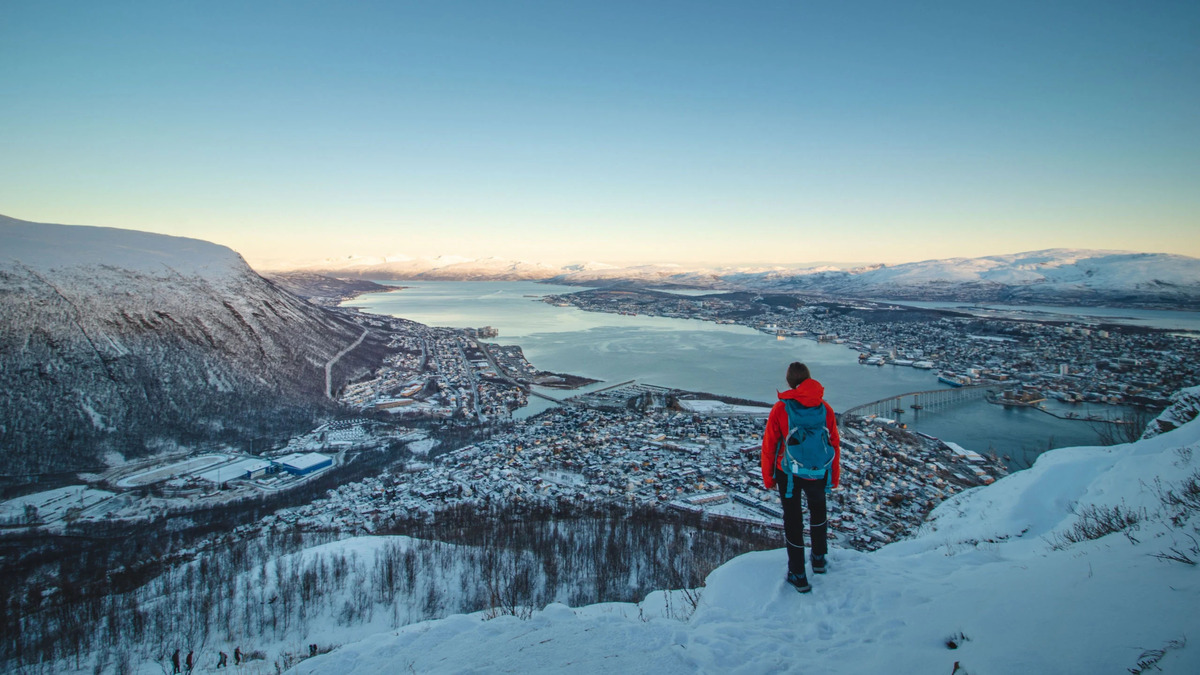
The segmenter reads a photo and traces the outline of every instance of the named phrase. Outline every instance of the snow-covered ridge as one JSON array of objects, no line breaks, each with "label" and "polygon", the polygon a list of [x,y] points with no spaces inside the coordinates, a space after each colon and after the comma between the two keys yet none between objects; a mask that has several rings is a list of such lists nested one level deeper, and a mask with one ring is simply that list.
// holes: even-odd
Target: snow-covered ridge
[{"label": "snow-covered ridge", "polygon": [[21,265],[39,272],[94,266],[99,264],[147,274],[173,274],[213,280],[244,272],[248,269],[242,257],[229,248],[201,240],[114,228],[35,223],[0,215],[0,260],[11,265]]},{"label": "snow-covered ridge", "polygon": [[1108,304],[1149,304],[1200,307],[1200,259],[1170,254],[1064,249],[1053,249],[1009,255],[924,261],[892,266],[881,265],[849,270],[816,270],[798,274],[739,275],[725,280],[756,288],[798,291],[885,299]]},{"label": "snow-covered ridge", "polygon": [[[200,438],[234,428],[257,429],[278,423],[290,405],[325,405],[325,363],[364,335],[362,329],[340,316],[299,299],[254,273],[238,254],[225,247],[197,240],[119,229],[32,223],[0,216],[0,386],[10,394],[0,399],[0,473],[29,473],[96,467],[102,454],[112,449],[128,456],[174,447],[176,436]],[[338,362],[343,369],[365,366],[358,360],[367,347]],[[304,412],[289,424],[303,424]]]},{"label": "snow-covered ridge", "polygon": [[1195,419],[1200,416],[1200,387],[1192,387],[1181,390],[1172,396],[1170,407],[1149,424],[1143,433],[1142,438],[1151,438],[1175,429]]},{"label": "snow-covered ridge", "polygon": [[680,285],[700,288],[793,291],[854,297],[918,300],[987,301],[1179,305],[1183,307],[1200,307],[1200,259],[1170,254],[1077,249],[1053,249],[1007,255],[922,261],[897,265],[842,266],[826,264],[804,264],[715,267],[661,263],[622,267],[594,262],[556,268],[539,264],[491,258],[482,260],[398,259],[383,262],[360,259],[310,268],[324,273],[372,278],[460,280],[534,280],[581,285],[627,283]]},{"label": "snow-covered ridge", "polygon": [[[553,604],[524,621],[508,616],[485,621],[484,613],[452,616],[370,636],[299,664],[293,673],[470,672],[485,664],[489,670],[521,672],[758,673],[797,671],[831,673],[998,673],[1196,672],[1200,671],[1200,613],[1200,568],[1185,561],[1200,561],[1194,533],[1200,525],[1200,506],[1183,507],[1168,498],[1200,480],[1200,420],[1193,419],[1166,433],[1122,446],[1067,448],[1044,453],[1031,469],[1013,474],[988,487],[969,490],[940,505],[916,537],[867,553],[833,548],[828,575],[811,575],[813,593],[799,596],[782,581],[787,558],[783,549],[742,555],[711,573],[691,618],[663,616],[664,595],[658,592],[639,605],[614,603],[575,608]],[[1106,529],[1107,513],[1124,522]],[[1176,420],[1187,415],[1175,408],[1165,414]]]},{"label": "snow-covered ridge", "polygon": [[558,274],[560,270],[554,267],[530,262],[508,260],[494,257],[475,259],[458,256],[439,256],[432,258],[416,258],[400,255],[382,258],[352,257],[344,259],[327,260],[298,268],[294,271],[312,272],[342,277],[348,276],[373,279],[432,280],[488,280],[492,281],[509,280],[543,280]]},{"label": "snow-covered ridge", "polygon": [[921,284],[947,282],[953,283],[988,282],[1009,285],[1021,285],[1047,283],[1073,283],[1095,288],[1134,289],[1149,285],[1200,286],[1200,260],[1179,255],[1067,249],[1053,249],[1027,253],[969,259],[963,258],[925,261],[891,267],[883,267],[861,274],[873,283]]},{"label": "snow-covered ridge", "polygon": [[295,267],[294,271],[314,272],[334,276],[405,280],[515,280],[556,281],[564,283],[624,282],[629,281],[660,282],[706,286],[721,282],[724,277],[738,274],[759,275],[804,274],[842,269],[828,264],[763,265],[712,267],[664,262],[624,266],[595,261],[558,266],[526,261],[516,261],[495,257],[472,259],[455,256],[440,256],[432,258],[416,258],[400,255],[381,258],[354,256],[343,259],[329,259],[319,262]]}]

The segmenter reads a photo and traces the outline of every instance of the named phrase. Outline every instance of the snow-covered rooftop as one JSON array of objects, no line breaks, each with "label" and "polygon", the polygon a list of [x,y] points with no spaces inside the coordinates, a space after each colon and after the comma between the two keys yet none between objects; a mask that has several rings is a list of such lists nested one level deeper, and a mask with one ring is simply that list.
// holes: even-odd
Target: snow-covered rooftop
[{"label": "snow-covered rooftop", "polygon": [[302,471],[314,467],[331,460],[329,456],[318,453],[293,453],[275,460],[278,464]]},{"label": "snow-covered rooftop", "polygon": [[260,471],[271,466],[270,462],[257,459],[244,459],[198,474],[200,479],[216,484],[242,477],[249,473]]}]

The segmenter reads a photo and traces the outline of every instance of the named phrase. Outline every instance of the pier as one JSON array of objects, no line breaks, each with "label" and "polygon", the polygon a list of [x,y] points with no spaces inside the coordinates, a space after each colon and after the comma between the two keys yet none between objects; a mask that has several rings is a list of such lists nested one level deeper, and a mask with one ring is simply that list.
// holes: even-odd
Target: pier
[{"label": "pier", "polygon": [[905,393],[853,407],[841,414],[862,417],[874,415],[884,417],[888,417],[911,410],[930,409],[959,403],[965,401],[984,398],[990,393],[995,393],[1004,389],[1002,384],[980,384],[953,388],[929,390]]}]

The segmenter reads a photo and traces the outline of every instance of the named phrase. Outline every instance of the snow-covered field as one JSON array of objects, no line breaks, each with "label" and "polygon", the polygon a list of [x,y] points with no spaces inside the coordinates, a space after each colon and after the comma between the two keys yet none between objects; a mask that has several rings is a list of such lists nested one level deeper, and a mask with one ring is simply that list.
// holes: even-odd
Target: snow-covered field
[{"label": "snow-covered field", "polygon": [[436,439],[426,438],[413,441],[408,443],[406,447],[415,455],[423,457],[428,456],[429,452],[436,447],[440,443]]},{"label": "snow-covered field", "polygon": [[139,487],[156,483],[166,480],[174,476],[199,473],[220,463],[229,461],[232,457],[227,455],[217,454],[196,456],[165,466],[157,466],[149,470],[124,477],[116,483],[120,487]]},{"label": "snow-covered field", "polygon": [[[801,596],[784,584],[785,552],[778,550],[741,555],[712,573],[690,618],[662,611],[669,597],[657,592],[640,604],[603,604],[576,609],[554,604],[524,621],[507,615],[485,621],[482,612],[425,622],[368,637],[297,665],[295,673],[629,672],[662,674],[703,672],[944,673],[1037,673],[1090,673],[1139,671],[1200,672],[1200,621],[1200,567],[1184,560],[1200,561],[1200,501],[1186,508],[1163,498],[1200,482],[1200,420],[1191,420],[1175,430],[1123,446],[1061,449],[1044,454],[1031,469],[1014,474],[988,487],[967,491],[940,505],[917,536],[871,553],[831,550],[829,574],[812,577],[814,592]],[[1104,524],[1120,521],[1110,534]]]},{"label": "snow-covered field", "polygon": [[79,509],[81,514],[86,509],[113,497],[113,493],[81,486],[68,486],[8,500],[0,503],[0,522],[13,524],[20,523],[24,525],[28,506],[36,509],[36,523],[40,525],[50,525],[58,523],[66,516],[68,510],[75,508]]},{"label": "snow-covered field", "polygon": [[752,415],[765,416],[769,414],[770,408],[759,406],[751,406],[730,404],[717,400],[679,400],[680,407],[689,412],[710,415]]}]

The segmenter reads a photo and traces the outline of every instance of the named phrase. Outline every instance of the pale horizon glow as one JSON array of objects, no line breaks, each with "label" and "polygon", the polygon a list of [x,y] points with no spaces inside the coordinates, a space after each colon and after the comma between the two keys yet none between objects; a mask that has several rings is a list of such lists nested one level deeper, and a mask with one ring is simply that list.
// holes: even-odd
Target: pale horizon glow
[{"label": "pale horizon glow", "polygon": [[887,3],[600,3],[239,3],[217,0],[205,4],[16,2],[0,10],[0,154],[0,214],[31,221],[129,228],[202,239],[232,247],[256,267],[283,267],[352,256],[501,258],[556,265],[594,261],[613,264],[788,265],[821,261],[898,263],[1065,247],[1200,255],[1200,59],[1195,37],[1200,8],[1196,3]]}]

